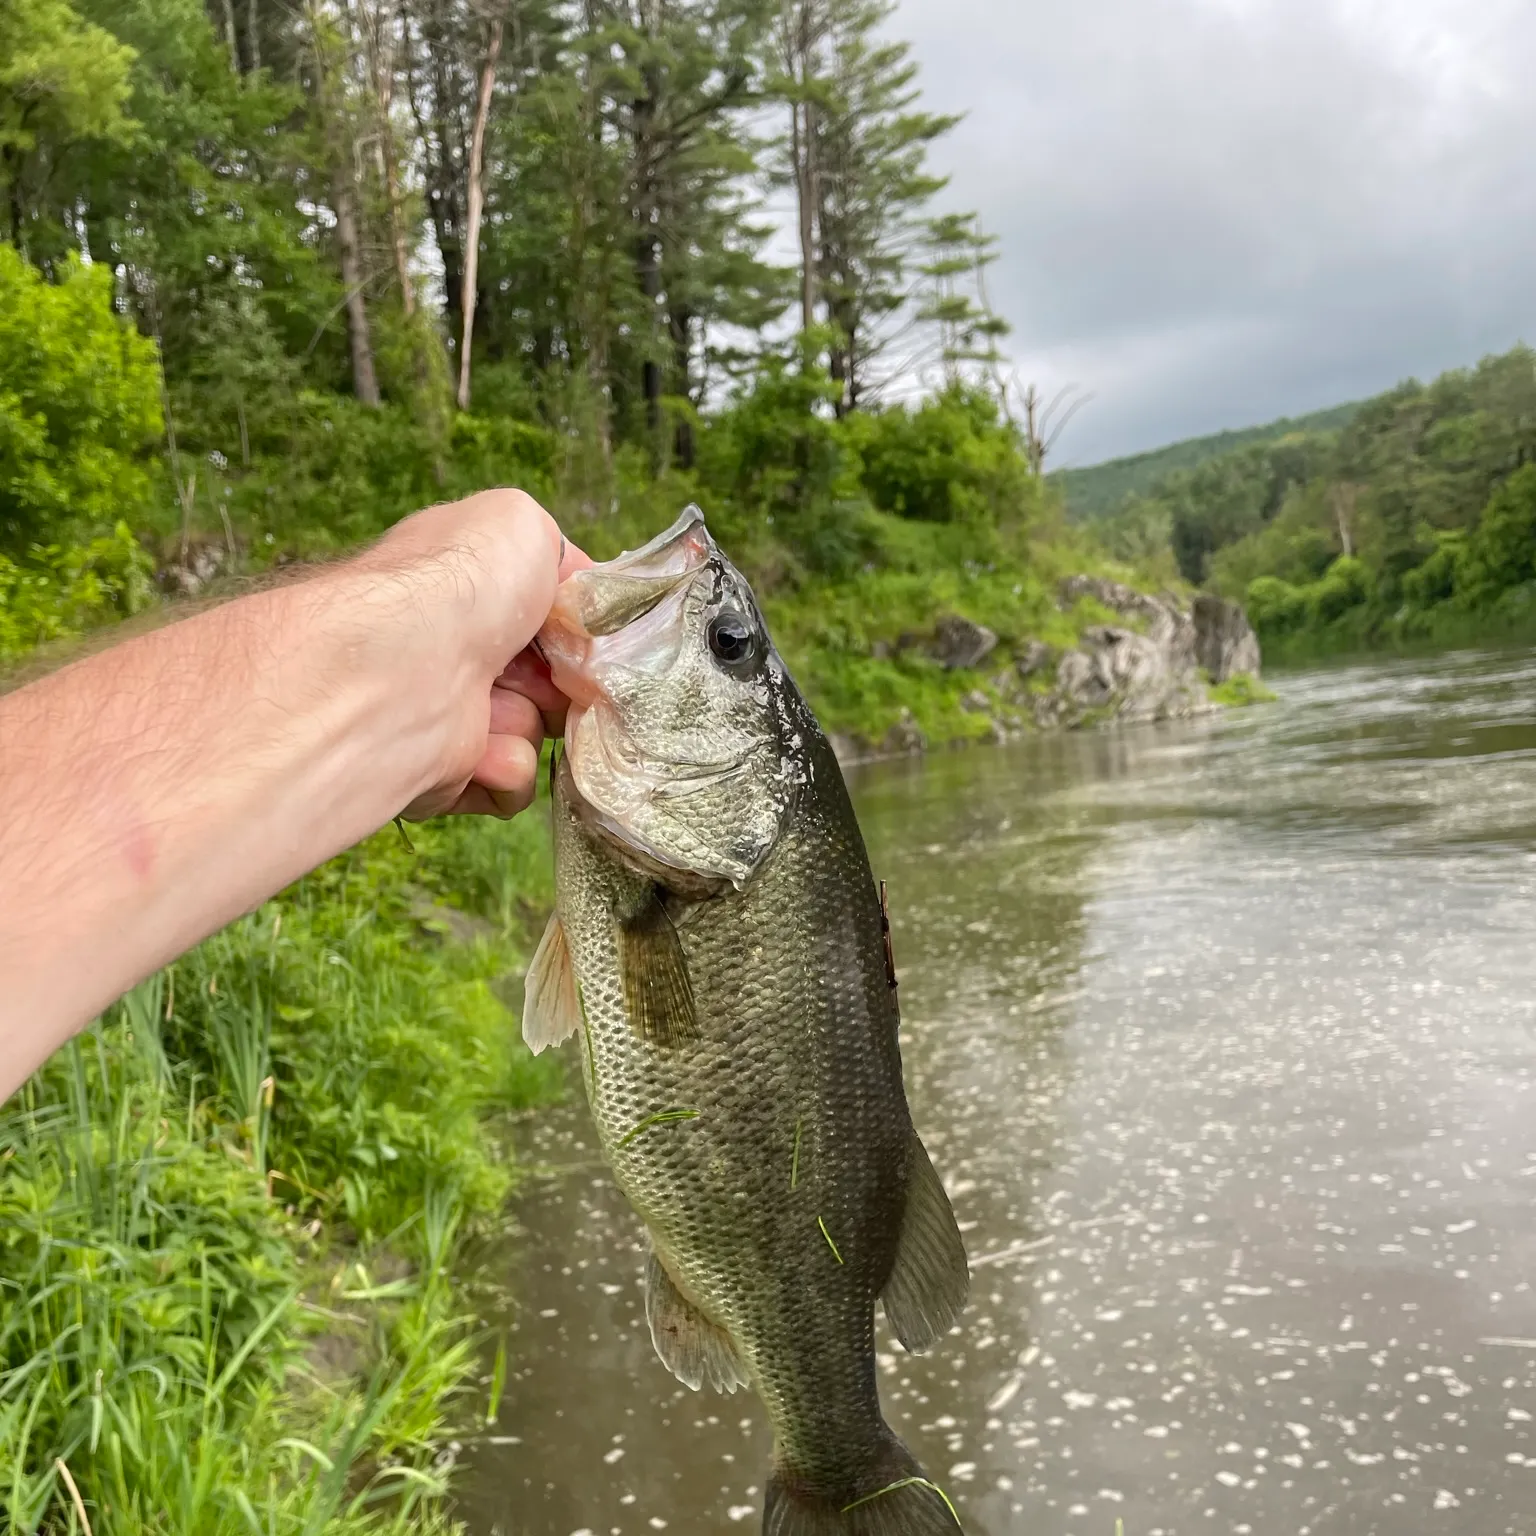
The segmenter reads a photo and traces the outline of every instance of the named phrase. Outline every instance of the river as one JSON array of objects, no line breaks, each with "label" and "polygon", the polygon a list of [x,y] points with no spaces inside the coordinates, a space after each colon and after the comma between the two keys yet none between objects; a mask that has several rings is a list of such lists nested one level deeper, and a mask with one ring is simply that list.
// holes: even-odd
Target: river
[{"label": "river", "polygon": [[[970,1536],[1358,1536],[1381,1533],[1529,1536],[1536,1526],[1536,658],[1466,654],[1283,676],[1278,703],[1188,725],[1037,737],[1015,746],[871,766],[852,781],[874,866],[889,883],[913,1114],[951,1191],[973,1261],[973,1299],[958,1331],[923,1360],[881,1344],[886,1415],[957,1504]],[[496,1426],[467,1448],[462,1511],[475,1536],[756,1532],[771,1438],[754,1400],[686,1392],[655,1361],[641,1315],[637,1227],[600,1167],[580,1103],[531,1127],[526,1150],[546,1171],[526,1185],[498,1268],[513,1363]]]}]

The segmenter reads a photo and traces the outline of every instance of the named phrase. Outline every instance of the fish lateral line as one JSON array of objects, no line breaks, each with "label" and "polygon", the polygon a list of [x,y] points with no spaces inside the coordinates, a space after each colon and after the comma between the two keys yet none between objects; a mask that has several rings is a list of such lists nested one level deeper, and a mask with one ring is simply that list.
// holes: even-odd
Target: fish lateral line
[{"label": "fish lateral line", "polygon": [[957,1529],[964,1529],[959,1515],[950,1498],[940,1486],[924,1476],[910,1476],[859,1498],[841,1507],[840,1513],[847,1513],[885,1496],[913,1486],[926,1488],[936,1494],[942,1501],[955,1522]]},{"label": "fish lateral line", "polygon": [[660,1125],[682,1122],[699,1118],[699,1111],[695,1109],[684,1109],[680,1108],[660,1111],[644,1118],[634,1126],[616,1143],[615,1150],[623,1150],[646,1131]]},{"label": "fish lateral line", "polygon": [[816,1221],[837,1263],[842,1266],[845,1262],[823,1218],[819,1214]]}]

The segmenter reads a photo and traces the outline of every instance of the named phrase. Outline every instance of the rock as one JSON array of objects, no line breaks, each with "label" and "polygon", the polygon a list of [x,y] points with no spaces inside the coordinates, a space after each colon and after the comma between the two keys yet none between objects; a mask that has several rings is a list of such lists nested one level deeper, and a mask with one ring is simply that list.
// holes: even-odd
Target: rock
[{"label": "rock", "polygon": [[1259,675],[1261,658],[1257,637],[1240,605],[1229,603],[1209,594],[1198,594],[1194,601],[1192,618],[1195,634],[1194,646],[1196,658],[1214,683],[1221,683],[1238,674]]},{"label": "rock", "polygon": [[903,708],[899,720],[889,728],[882,744],[882,752],[889,755],[910,755],[925,752],[928,744],[926,735],[916,723],[908,709]]},{"label": "rock", "polygon": [[228,563],[229,550],[222,544],[195,541],[189,545],[184,559],[171,562],[158,575],[159,585],[165,590],[176,596],[191,597],[201,593]]},{"label": "rock", "polygon": [[937,622],[933,639],[928,649],[931,656],[948,670],[977,668],[998,644],[998,636],[985,626],[955,614],[942,616]]},{"label": "rock", "polygon": [[[1193,612],[1186,612],[1173,595],[1152,596],[1100,577],[1074,576],[1063,581],[1058,594],[1065,609],[1087,597],[1135,623],[1136,627],[1098,625],[1085,629],[1079,648],[1065,654],[1057,665],[1055,689],[1032,704],[1037,725],[1081,724],[1091,713],[1101,712],[1123,722],[1186,718],[1213,710],[1198,669],[1204,665],[1218,682],[1236,670],[1257,670],[1257,644],[1241,612],[1213,599],[1198,599]],[[1038,665],[1033,642],[1018,665],[1024,677]]]},{"label": "rock", "polygon": [[991,700],[985,692],[977,689],[968,692],[960,699],[959,706],[964,712],[981,714],[990,712],[991,706]]},{"label": "rock", "polygon": [[1053,648],[1038,639],[1031,639],[1026,644],[1022,654],[1015,660],[1015,670],[1019,679],[1026,680],[1047,668],[1052,662],[1054,655]]}]

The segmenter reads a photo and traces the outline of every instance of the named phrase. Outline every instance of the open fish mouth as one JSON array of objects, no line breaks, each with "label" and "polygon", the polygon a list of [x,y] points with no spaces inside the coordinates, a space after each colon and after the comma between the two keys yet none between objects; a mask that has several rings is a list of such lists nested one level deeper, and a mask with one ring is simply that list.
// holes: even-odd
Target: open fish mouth
[{"label": "open fish mouth", "polygon": [[682,596],[690,582],[718,553],[699,508],[689,505],[670,528],[640,548],[573,574],[560,585],[551,611],[536,639],[557,686],[578,705],[592,705],[601,691],[594,675],[598,666],[634,666],[648,671],[670,662],[682,640]]},{"label": "open fish mouth", "polygon": [[[757,797],[753,781],[774,749],[774,738],[741,719],[717,730],[708,676],[700,683],[699,668],[714,676],[704,632],[729,582],[740,582],[713,542],[697,507],[688,507],[668,530],[637,550],[574,574],[562,584],[538,642],[556,684],[571,700],[565,727],[564,782],[583,820],[644,870],[715,888],[723,881],[742,888],[762,854],[729,830],[735,804],[748,805]],[[683,808],[696,796],[707,806],[698,816]]]}]

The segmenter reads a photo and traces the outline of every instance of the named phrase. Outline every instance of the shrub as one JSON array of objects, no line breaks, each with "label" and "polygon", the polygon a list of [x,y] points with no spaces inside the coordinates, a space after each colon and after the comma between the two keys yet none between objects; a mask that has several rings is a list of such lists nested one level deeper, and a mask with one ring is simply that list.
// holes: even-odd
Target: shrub
[{"label": "shrub", "polygon": [[0,553],[0,663],[15,660],[33,647],[139,611],[151,600],[151,561],[126,525],[120,521],[112,533],[78,546],[34,546],[26,560],[17,562]]},{"label": "shrub", "polygon": [[0,242],[0,552],[20,558],[34,542],[68,542],[136,515],[148,500],[151,487],[150,451],[162,428],[159,369],[155,347],[114,313],[112,273],[70,262],[60,283],[50,284],[10,246]]}]

